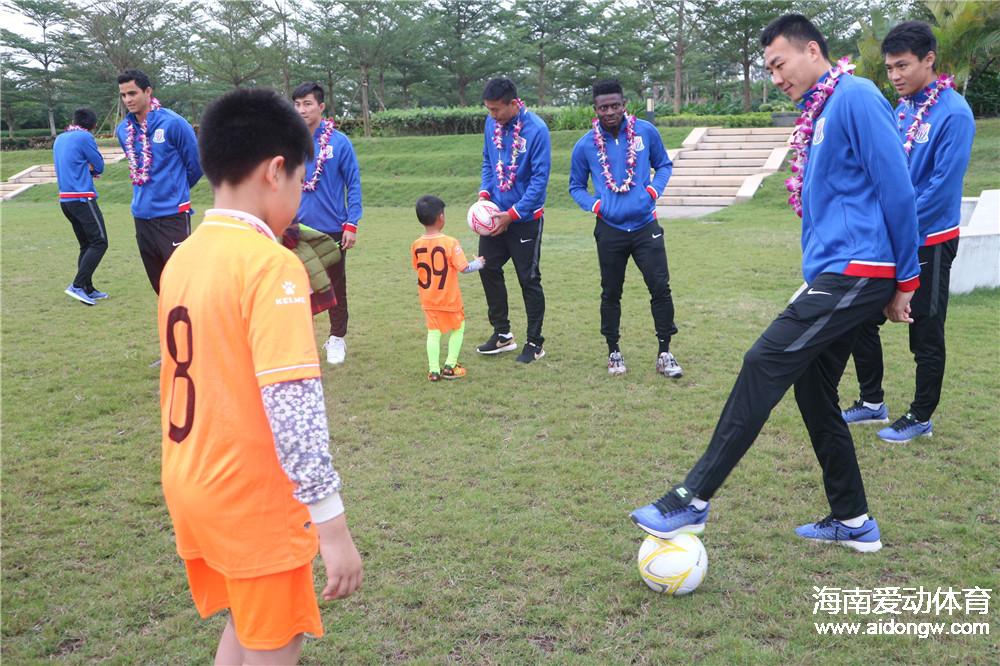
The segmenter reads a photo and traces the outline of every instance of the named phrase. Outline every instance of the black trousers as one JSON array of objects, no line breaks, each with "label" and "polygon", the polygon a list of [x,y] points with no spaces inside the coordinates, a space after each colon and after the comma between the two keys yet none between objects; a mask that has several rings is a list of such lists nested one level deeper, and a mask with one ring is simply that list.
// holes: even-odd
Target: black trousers
[{"label": "black trousers", "polygon": [[[908,411],[919,421],[929,421],[939,403],[946,361],[945,330],[951,267],[957,253],[959,240],[957,237],[943,243],[919,248],[918,255],[921,266],[920,285],[911,302],[911,316],[914,321],[909,327],[909,347],[916,363],[916,384],[914,398]],[[867,402],[880,403],[885,399],[882,384],[884,372],[883,355],[879,329],[885,321],[884,315],[862,325],[853,350],[855,366],[860,386],[861,399]]]},{"label": "black trousers", "polygon": [[106,228],[102,213],[94,199],[66,200],[61,202],[62,211],[71,224],[79,246],[77,270],[72,285],[89,292],[94,290],[93,275],[108,248],[108,240]]},{"label": "black trousers", "polygon": [[[346,258],[349,252],[342,252],[340,261],[327,271],[330,278],[336,301],[333,307],[328,310],[330,322],[330,335],[340,337],[347,336],[348,312],[346,282]],[[340,244],[342,239],[343,231],[327,234]]]},{"label": "black trousers", "polygon": [[544,343],[542,328],[545,310],[545,299],[542,287],[539,263],[544,217],[537,220],[519,221],[511,224],[506,232],[498,236],[481,236],[479,242],[479,254],[485,258],[485,266],[479,271],[487,302],[489,319],[495,333],[506,334],[510,333],[507,292],[503,269],[508,260],[512,259],[523,296],[527,321],[527,341],[540,346]]},{"label": "black trousers", "polygon": [[188,211],[176,215],[154,218],[134,218],[137,243],[142,261],[151,285],[156,293],[159,294],[160,276],[165,265],[173,252],[191,233],[191,216]]},{"label": "black trousers", "polygon": [[632,258],[642,275],[650,295],[650,306],[657,338],[668,348],[671,337],[678,332],[674,322],[674,308],[669,281],[669,272],[662,227],[656,221],[633,232],[628,232],[617,229],[597,218],[594,232],[601,276],[601,332],[610,346],[618,343],[620,337],[621,299],[628,258]]},{"label": "black trousers", "polygon": [[794,385],[796,401],[821,467],[826,494],[834,518],[845,519],[865,514],[869,510],[850,432],[841,415],[836,389],[849,357],[859,326],[875,317],[893,297],[896,288],[894,279],[862,278],[823,273],[798,295],[764,332],[745,355],[743,365],[725,406],[707,450],[687,476],[685,486],[701,499],[710,499],[753,443],[773,409],[790,387]]}]

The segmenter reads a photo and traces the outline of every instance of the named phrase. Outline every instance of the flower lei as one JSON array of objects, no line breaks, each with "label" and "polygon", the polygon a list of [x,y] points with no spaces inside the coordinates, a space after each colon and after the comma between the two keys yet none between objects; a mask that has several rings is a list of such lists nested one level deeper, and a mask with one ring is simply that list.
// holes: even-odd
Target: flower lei
[{"label": "flower lei", "polygon": [[498,186],[501,192],[506,192],[512,189],[516,178],[518,151],[517,147],[523,122],[520,118],[520,112],[526,109],[525,105],[518,97],[513,100],[519,107],[518,119],[514,126],[511,144],[511,163],[505,169],[502,157],[503,145],[502,134],[503,126],[495,122],[492,140],[498,152],[498,158],[495,168]]},{"label": "flower lei", "polygon": [[636,117],[625,113],[625,137],[628,147],[626,162],[627,169],[625,178],[621,185],[617,185],[610,168],[608,160],[606,147],[598,118],[592,118],[593,138],[606,186],[611,191],[617,193],[624,193],[629,191],[633,183],[636,163],[637,163],[637,152],[634,140]]},{"label": "flower lei", "polygon": [[325,162],[327,158],[325,149],[328,145],[336,126],[335,121],[328,119],[321,120],[322,132],[319,139],[318,153],[316,157],[316,162],[314,172],[310,179],[302,184],[302,191],[307,192],[312,192],[316,190],[320,178],[323,172]]},{"label": "flower lei", "polygon": [[832,95],[839,81],[840,75],[853,73],[855,66],[850,64],[849,58],[845,57],[838,61],[837,66],[830,70],[828,78],[816,84],[815,91],[805,104],[805,108],[796,123],[796,128],[790,140],[790,145],[793,150],[793,155],[790,160],[790,167],[793,175],[786,180],[786,188],[791,193],[788,202],[799,217],[803,216],[802,201],[801,197],[804,179],[804,172],[813,131],[813,121],[822,111],[828,98]]},{"label": "flower lei", "polygon": [[134,185],[141,186],[149,181],[152,158],[152,152],[147,132],[148,115],[162,107],[160,103],[155,97],[151,99],[150,107],[146,117],[141,124],[142,135],[141,139],[142,147],[142,167],[138,166],[135,149],[136,134],[135,123],[127,122],[127,138],[125,148],[126,157],[128,162],[131,180]]},{"label": "flower lei", "polygon": [[[912,123],[905,134],[904,149],[908,156],[912,149],[915,137],[924,117],[930,114],[930,110],[939,100],[940,94],[946,89],[955,87],[954,78],[949,75],[940,75],[935,82],[926,88],[927,92],[927,99],[918,106]],[[908,105],[913,103],[912,97],[904,96],[899,99],[900,104],[906,103]],[[898,118],[900,122],[905,119],[905,110],[899,112]]]}]

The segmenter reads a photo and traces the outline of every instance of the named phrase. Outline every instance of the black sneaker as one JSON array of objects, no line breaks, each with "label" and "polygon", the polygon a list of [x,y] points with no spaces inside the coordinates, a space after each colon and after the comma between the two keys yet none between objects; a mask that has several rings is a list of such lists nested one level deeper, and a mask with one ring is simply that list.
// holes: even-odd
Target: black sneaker
[{"label": "black sneaker", "polygon": [[500,334],[494,333],[486,342],[476,347],[476,349],[480,354],[489,355],[497,354],[517,349],[517,344],[511,334]]},{"label": "black sneaker", "polygon": [[516,359],[516,361],[525,364],[530,363],[543,357],[545,353],[541,346],[528,342],[523,348],[521,352]]}]

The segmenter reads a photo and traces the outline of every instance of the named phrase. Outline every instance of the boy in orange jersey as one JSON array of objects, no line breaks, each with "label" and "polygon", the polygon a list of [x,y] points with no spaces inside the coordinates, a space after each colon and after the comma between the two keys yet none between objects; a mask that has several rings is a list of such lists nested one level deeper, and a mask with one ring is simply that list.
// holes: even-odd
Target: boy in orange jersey
[{"label": "boy in orange jersey", "polygon": [[[463,304],[456,272],[468,273],[480,270],[484,264],[483,257],[477,257],[471,262],[467,261],[458,240],[441,233],[445,223],[444,202],[438,197],[426,194],[416,202],[416,215],[426,232],[411,245],[412,264],[417,273],[420,299],[428,329],[427,348],[430,381],[461,379],[467,372],[457,361],[463,341],[465,328]],[[448,342],[448,353],[444,367],[440,367],[440,343],[442,334],[451,331]]]},{"label": "boy in orange jersey", "polygon": [[338,474],[331,465],[327,421],[309,301],[309,282],[302,263],[277,241],[297,211],[306,161],[313,152],[308,130],[291,105],[272,90],[236,90],[212,102],[202,118],[199,140],[200,161],[213,188],[215,204],[196,231],[175,251],[162,273],[158,317],[161,348],[162,486],[195,604],[203,618],[228,607],[230,614],[215,655],[216,664],[285,664],[297,662],[304,633],[323,634],[311,565],[318,548],[327,571],[323,599],[345,598],[360,586],[363,566],[346,524]]}]

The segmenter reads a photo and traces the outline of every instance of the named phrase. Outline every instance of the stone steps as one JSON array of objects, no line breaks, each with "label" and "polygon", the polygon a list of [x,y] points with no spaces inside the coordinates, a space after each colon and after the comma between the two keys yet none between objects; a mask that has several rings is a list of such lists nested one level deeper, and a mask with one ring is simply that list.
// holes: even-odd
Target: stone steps
[{"label": "stone steps", "polygon": [[702,138],[701,143],[708,144],[714,144],[738,141],[741,145],[756,144],[771,144],[778,145],[786,143],[788,138],[787,133],[780,135],[771,135],[767,134],[757,135],[744,135],[714,134],[715,130],[710,130],[711,134],[707,134]]},{"label": "stone steps", "polygon": [[761,149],[727,150],[704,149],[700,148],[693,151],[686,151],[679,156],[678,160],[696,160],[721,159],[744,159],[755,158],[764,161],[770,154],[771,148]]},{"label": "stone steps", "polygon": [[704,144],[706,149],[724,151],[733,151],[742,153],[751,151],[755,152],[768,151],[776,147],[783,147],[787,143],[783,141],[780,142],[768,141],[766,142],[740,143],[736,142],[716,142]]},{"label": "stone steps", "polygon": [[656,204],[660,206],[685,206],[708,207],[722,207],[730,205],[735,202],[736,196],[678,196],[674,197],[668,196],[666,197],[660,197]]},{"label": "stone steps", "polygon": [[735,197],[740,185],[711,187],[703,186],[673,186],[672,181],[661,196],[666,198],[679,197],[714,196],[731,196]]},{"label": "stone steps", "polygon": [[754,165],[748,166],[679,166],[675,163],[673,171],[673,177],[714,176],[748,176],[759,172],[759,167]]},{"label": "stone steps", "polygon": [[753,167],[759,170],[763,165],[767,157],[756,157],[738,158],[734,157],[722,158],[700,158],[688,157],[685,153],[684,156],[675,162],[675,167],[687,168],[712,167]]},{"label": "stone steps", "polygon": [[763,177],[779,168],[777,159],[786,149],[791,129],[781,128],[699,128],[693,130],[674,159],[672,175],[665,191],[657,202],[663,213],[684,217],[686,208],[694,214],[702,214],[752,197]]},{"label": "stone steps", "polygon": [[686,187],[703,185],[711,187],[718,186],[732,186],[737,187],[743,183],[744,179],[743,175],[678,175],[676,168],[668,183],[668,187]]}]

